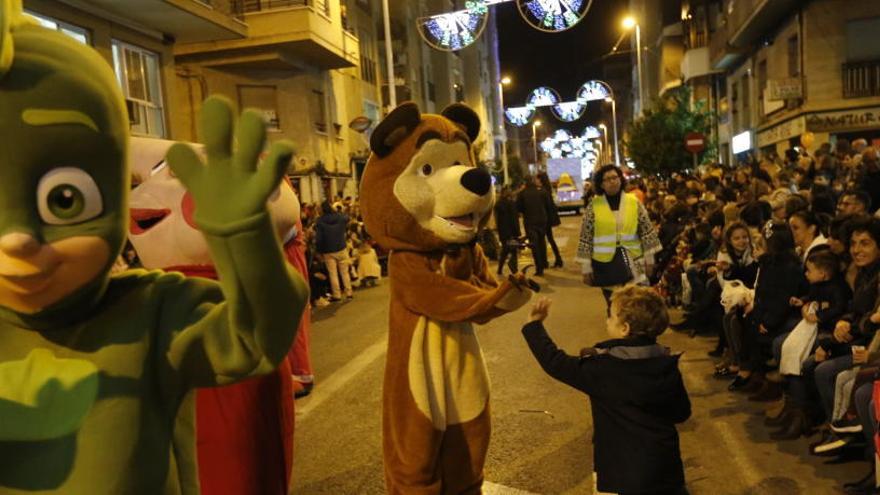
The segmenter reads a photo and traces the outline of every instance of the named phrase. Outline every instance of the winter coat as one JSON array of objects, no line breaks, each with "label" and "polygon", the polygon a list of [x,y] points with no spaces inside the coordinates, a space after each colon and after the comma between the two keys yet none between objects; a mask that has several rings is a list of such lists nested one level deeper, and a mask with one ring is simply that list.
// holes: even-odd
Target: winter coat
[{"label": "winter coat", "polygon": [[559,226],[561,222],[554,199],[552,190],[548,191],[541,189],[545,194],[545,206],[548,216],[548,226]]},{"label": "winter coat", "polygon": [[521,235],[518,212],[516,203],[511,199],[500,198],[497,202],[494,208],[494,215],[499,237],[502,242],[520,237]]},{"label": "winter coat", "polygon": [[568,355],[559,349],[548,335],[541,322],[530,322],[522,330],[530,349],[544,370],[552,377],[589,395],[594,427],[594,463],[599,491],[616,493],[671,492],[684,486],[684,472],[675,424],[683,422],[691,416],[691,405],[678,368],[678,356],[670,355],[667,349],[650,339],[636,338],[605,341],[586,351],[591,355],[580,358]]},{"label": "winter coat", "polygon": [[519,193],[517,200],[517,209],[523,216],[523,223],[527,228],[531,226],[545,228],[549,225],[549,215],[547,211],[547,203],[546,194],[541,190],[533,186],[528,186]]},{"label": "winter coat", "polygon": [[785,328],[786,322],[793,322],[798,313],[790,304],[790,299],[806,292],[806,281],[799,258],[794,256],[788,257],[766,257],[761,257],[758,279],[755,285],[755,295],[754,308],[750,316],[756,328],[761,324],[772,334],[777,334],[784,330],[788,331],[791,327]]},{"label": "winter coat", "polygon": [[315,240],[317,252],[323,254],[339,252],[346,248],[346,238],[348,223],[348,217],[339,213],[333,212],[321,215],[318,219],[315,225]]},{"label": "winter coat", "polygon": [[851,334],[854,338],[851,345],[867,345],[870,341],[879,326],[870,322],[869,318],[875,307],[878,295],[878,274],[880,274],[880,261],[859,270],[856,280],[855,288],[846,313],[841,319],[850,322],[852,326]]},{"label": "winter coat", "polygon": [[836,323],[846,311],[852,294],[850,289],[841,275],[831,280],[820,282],[815,284],[811,284],[807,296],[803,299],[805,306],[815,301],[818,307],[816,313],[818,320],[818,327],[820,332],[832,332]]}]

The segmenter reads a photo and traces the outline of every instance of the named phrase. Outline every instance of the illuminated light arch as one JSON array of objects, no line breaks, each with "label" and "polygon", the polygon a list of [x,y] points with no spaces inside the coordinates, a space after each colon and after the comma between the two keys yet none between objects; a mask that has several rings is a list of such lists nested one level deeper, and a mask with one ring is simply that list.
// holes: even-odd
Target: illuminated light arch
[{"label": "illuminated light arch", "polygon": [[526,22],[534,28],[546,32],[561,32],[572,28],[582,20],[592,5],[592,0],[517,0],[517,6],[521,15]]},{"label": "illuminated light arch", "polygon": [[581,137],[587,140],[596,139],[601,138],[601,133],[597,127],[593,126],[587,126],[582,133]]},{"label": "illuminated light arch", "polygon": [[424,41],[433,48],[443,51],[458,51],[472,44],[483,32],[487,24],[488,14],[486,9],[466,9],[459,11],[419,18],[417,22],[418,31]]},{"label": "illuminated light arch", "polygon": [[560,103],[560,98],[558,93],[554,89],[547,87],[539,87],[532,91],[527,101],[527,105],[533,107],[551,107]]},{"label": "illuminated light arch", "polygon": [[531,106],[524,106],[522,107],[510,107],[505,110],[505,115],[509,123],[515,126],[521,127],[528,124],[535,112],[535,108]]},{"label": "illuminated light arch", "polygon": [[582,117],[586,109],[586,104],[579,101],[574,101],[572,102],[560,102],[552,107],[554,115],[560,120],[564,122],[574,122]]},{"label": "illuminated light arch", "polygon": [[585,104],[590,101],[596,101],[603,100],[612,96],[608,87],[602,82],[595,80],[591,80],[586,83],[578,90],[577,97],[577,101],[583,104]]}]

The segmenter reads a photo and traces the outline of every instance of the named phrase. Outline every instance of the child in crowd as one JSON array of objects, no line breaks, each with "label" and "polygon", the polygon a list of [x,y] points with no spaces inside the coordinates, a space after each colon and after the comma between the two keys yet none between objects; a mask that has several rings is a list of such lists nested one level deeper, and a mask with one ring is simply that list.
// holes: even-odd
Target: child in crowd
[{"label": "child in crowd", "polygon": [[687,494],[676,426],[690,417],[691,405],[678,366],[678,357],[655,341],[665,330],[670,320],[662,298],[650,288],[630,286],[617,290],[612,296],[607,332],[613,338],[581,351],[581,357],[570,356],[559,349],[548,335],[542,323],[549,314],[550,299],[542,298],[536,303],[522,332],[532,352],[542,367],[550,376],[579,390],[590,396],[594,428],[594,463],[599,491],[623,494],[650,493],[673,495]]},{"label": "child in crowd", "polygon": [[361,281],[363,287],[369,286],[373,287],[377,285],[378,281],[381,277],[381,267],[379,264],[377,253],[369,242],[364,241],[360,243],[357,249],[357,263],[358,277]]}]

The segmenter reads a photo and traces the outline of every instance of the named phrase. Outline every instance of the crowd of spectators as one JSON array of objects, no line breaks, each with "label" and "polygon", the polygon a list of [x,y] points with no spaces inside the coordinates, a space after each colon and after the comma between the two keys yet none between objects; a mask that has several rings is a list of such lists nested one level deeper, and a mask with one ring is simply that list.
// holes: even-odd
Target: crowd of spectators
[{"label": "crowd of spectators", "polygon": [[851,143],[839,138],[834,146],[825,144],[812,154],[793,151],[783,156],[750,161],[732,169],[715,166],[699,174],[678,174],[667,180],[648,178],[628,181],[627,189],[639,192],[661,238],[663,249],[657,256],[652,282],[669,304],[684,307],[686,318],[676,328],[692,334],[717,335],[717,346],[709,354],[718,360],[712,374],[728,381],[730,392],[746,394],[751,401],[768,402],[765,421],[772,439],[784,441],[821,432],[809,449],[812,455],[831,456],[859,447],[872,465],[865,479],[845,485],[847,493],[875,493],[874,471],[876,420],[873,401],[874,380],[880,379],[880,290],[880,165],[877,151],[862,140]]}]

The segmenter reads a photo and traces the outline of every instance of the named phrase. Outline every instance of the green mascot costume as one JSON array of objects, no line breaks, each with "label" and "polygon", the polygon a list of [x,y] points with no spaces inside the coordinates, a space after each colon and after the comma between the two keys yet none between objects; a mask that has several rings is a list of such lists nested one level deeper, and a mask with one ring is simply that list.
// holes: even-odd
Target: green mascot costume
[{"label": "green mascot costume", "polygon": [[123,98],[111,68],[95,51],[59,33],[27,22],[19,0],[0,0],[0,171],[0,494],[51,491],[67,494],[135,494],[180,493],[181,487],[171,443],[174,421],[186,393],[193,388],[223,385],[269,372],[286,357],[309,294],[305,282],[286,264],[266,206],[293,154],[286,144],[274,144],[261,166],[256,166],[265,143],[265,127],[257,112],[244,112],[236,128],[231,107],[224,99],[212,98],[203,104],[200,139],[206,144],[207,164],[187,146],[176,145],[169,152],[168,163],[194,197],[196,222],[205,235],[220,283],[159,272],[133,271],[111,278],[109,272],[124,242],[127,223],[128,125]]}]

